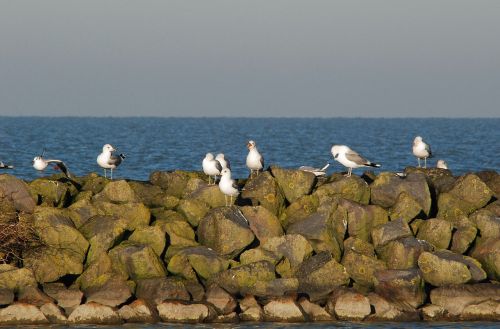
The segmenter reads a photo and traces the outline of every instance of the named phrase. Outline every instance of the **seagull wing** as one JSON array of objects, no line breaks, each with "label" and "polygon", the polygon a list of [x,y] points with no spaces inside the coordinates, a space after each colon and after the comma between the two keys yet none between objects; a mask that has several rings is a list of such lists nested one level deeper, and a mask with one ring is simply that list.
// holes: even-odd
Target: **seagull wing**
[{"label": "seagull wing", "polygon": [[356,152],[352,150],[351,150],[347,152],[346,153],[346,158],[350,161],[354,162],[359,165],[365,165],[370,163],[371,162],[361,156]]},{"label": "seagull wing", "polygon": [[219,172],[219,174],[222,170],[223,169],[221,163],[217,160],[213,160],[215,161],[215,165],[217,169]]},{"label": "seagull wing", "polygon": [[239,188],[235,181],[236,180],[232,180],[232,187],[236,189],[237,190],[239,190]]},{"label": "seagull wing", "polygon": [[109,166],[110,165],[114,165],[117,166],[121,163],[123,158],[122,157],[120,153],[120,156],[112,155],[110,157],[108,161]]},{"label": "seagull wing", "polygon": [[66,177],[70,178],[70,174],[68,169],[64,162],[60,160],[45,160],[47,164],[48,163],[55,163],[59,169],[63,172]]},{"label": "seagull wing", "polygon": [[263,169],[264,167],[264,158],[261,154],[260,158],[260,162],[262,166]]},{"label": "seagull wing", "polygon": [[429,154],[429,158],[432,157],[432,153],[431,148],[429,144],[425,144],[425,148],[426,150]]}]

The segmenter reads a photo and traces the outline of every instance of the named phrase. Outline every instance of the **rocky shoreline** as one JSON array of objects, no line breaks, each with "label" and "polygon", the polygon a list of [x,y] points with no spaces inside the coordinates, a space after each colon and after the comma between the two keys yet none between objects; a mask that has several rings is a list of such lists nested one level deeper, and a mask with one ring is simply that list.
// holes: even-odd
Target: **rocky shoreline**
[{"label": "rocky shoreline", "polygon": [[457,177],[445,169],[406,168],[404,176],[388,172],[347,177],[337,173],[325,178],[317,178],[311,173],[272,166],[255,178],[237,181],[244,188],[234,207],[224,207],[224,196],[215,185],[208,185],[205,175],[197,172],[153,172],[148,182],[119,180],[111,181],[95,174],[69,180],[58,175],[25,182],[10,175],[0,175],[0,268],[0,325],[35,324],[102,324],[172,322],[192,323],[209,322],[270,321],[291,322],[348,320],[357,321],[500,320],[500,175],[493,171],[472,173]]}]

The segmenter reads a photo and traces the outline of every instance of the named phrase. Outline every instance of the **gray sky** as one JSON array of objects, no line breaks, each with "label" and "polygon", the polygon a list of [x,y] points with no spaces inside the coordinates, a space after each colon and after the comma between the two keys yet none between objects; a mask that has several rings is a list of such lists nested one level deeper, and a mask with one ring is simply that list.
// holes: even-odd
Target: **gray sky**
[{"label": "gray sky", "polygon": [[454,117],[498,117],[500,113],[500,0],[339,1],[292,0],[210,1],[89,0],[81,1],[0,0],[0,115],[157,116],[275,116],[424,117],[431,116]]}]

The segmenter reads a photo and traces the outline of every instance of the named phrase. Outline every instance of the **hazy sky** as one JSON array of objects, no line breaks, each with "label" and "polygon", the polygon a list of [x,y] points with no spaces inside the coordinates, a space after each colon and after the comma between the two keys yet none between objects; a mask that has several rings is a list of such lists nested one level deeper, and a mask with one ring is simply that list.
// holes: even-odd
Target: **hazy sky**
[{"label": "hazy sky", "polygon": [[0,115],[179,116],[357,116],[393,117],[422,116],[463,117],[500,116],[500,0],[365,1],[263,0],[138,1],[0,0]]}]

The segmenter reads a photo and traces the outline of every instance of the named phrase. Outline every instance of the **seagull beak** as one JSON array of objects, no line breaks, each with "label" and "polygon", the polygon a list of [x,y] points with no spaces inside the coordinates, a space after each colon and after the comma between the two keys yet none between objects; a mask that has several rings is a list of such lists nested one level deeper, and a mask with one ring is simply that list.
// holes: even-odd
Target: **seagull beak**
[{"label": "seagull beak", "polygon": [[247,143],[247,148],[250,149],[251,145],[250,143]]}]

